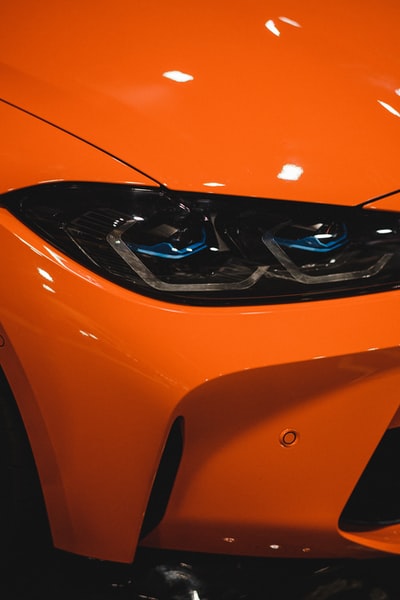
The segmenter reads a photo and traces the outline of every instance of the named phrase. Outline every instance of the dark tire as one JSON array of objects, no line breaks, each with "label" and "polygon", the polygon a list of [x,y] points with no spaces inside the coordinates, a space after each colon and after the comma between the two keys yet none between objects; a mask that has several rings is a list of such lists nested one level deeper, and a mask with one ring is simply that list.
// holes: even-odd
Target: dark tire
[{"label": "dark tire", "polygon": [[30,446],[20,414],[9,385],[3,372],[0,368],[0,559],[4,565],[24,554],[33,550],[44,550],[50,547],[50,536],[41,488]]},{"label": "dark tire", "polygon": [[323,573],[312,578],[312,591],[304,596],[304,600],[388,600],[397,596],[392,596],[390,588],[390,579],[385,577],[385,574],[379,562],[371,562],[367,561],[359,563],[345,562],[342,566],[338,565],[334,567],[324,569]]}]

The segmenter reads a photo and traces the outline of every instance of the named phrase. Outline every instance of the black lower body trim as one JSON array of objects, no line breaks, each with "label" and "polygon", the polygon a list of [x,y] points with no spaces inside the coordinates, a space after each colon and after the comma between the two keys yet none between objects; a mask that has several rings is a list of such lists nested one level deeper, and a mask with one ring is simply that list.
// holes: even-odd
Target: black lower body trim
[{"label": "black lower body trim", "polygon": [[169,434],[153,485],[142,527],[140,539],[146,536],[149,532],[155,528],[164,516],[181,459],[183,448],[183,418],[178,418],[174,423]]},{"label": "black lower body trim", "polygon": [[364,529],[365,530],[400,523],[400,428],[395,428],[387,431],[370,460],[342,513],[339,524],[340,528],[348,531]]}]

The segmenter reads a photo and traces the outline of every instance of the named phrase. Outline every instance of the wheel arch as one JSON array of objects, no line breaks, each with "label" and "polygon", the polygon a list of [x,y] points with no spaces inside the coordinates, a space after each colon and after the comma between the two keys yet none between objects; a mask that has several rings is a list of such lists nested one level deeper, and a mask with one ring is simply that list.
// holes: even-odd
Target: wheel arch
[{"label": "wheel arch", "polygon": [[5,330],[4,326],[0,322],[0,391],[9,390],[8,400],[14,404],[21,419],[21,422],[37,472],[38,478],[52,537],[57,537],[55,534],[58,529],[62,529],[64,538],[66,531],[72,531],[71,525],[61,478],[56,456],[49,437],[44,417],[41,412],[34,393],[23,367]]}]

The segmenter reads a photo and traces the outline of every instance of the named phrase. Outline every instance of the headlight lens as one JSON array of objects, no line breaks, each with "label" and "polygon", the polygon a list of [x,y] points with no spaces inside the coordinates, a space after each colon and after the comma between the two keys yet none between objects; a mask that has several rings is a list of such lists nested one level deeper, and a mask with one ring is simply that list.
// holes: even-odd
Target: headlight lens
[{"label": "headlight lens", "polygon": [[158,188],[139,188],[122,185],[83,183],[56,183],[42,185],[10,193],[3,197],[3,205],[45,239],[69,256],[105,277],[136,292],[174,302],[197,304],[254,304],[297,301],[374,292],[398,287],[400,282],[400,237],[399,214],[390,212],[314,204],[201,194],[171,192]]}]

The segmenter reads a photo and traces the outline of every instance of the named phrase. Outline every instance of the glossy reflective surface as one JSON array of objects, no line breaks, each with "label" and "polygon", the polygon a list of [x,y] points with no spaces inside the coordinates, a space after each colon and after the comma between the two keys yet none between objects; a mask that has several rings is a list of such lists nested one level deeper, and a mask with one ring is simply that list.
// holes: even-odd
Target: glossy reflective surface
[{"label": "glossy reflective surface", "polygon": [[[147,547],[265,557],[364,557],[386,552],[400,553],[400,526],[340,530],[340,514],[386,430],[399,423],[400,349],[399,290],[331,300],[269,306],[204,307],[169,304],[128,291],[86,268],[28,229],[4,208],[0,208],[0,243],[3,254],[0,277],[0,359],[26,426],[39,472],[54,542],[58,548],[92,557],[131,563],[140,544]],[[399,118],[399,4],[395,2],[302,2],[287,0],[236,2],[187,3],[182,0],[133,3],[129,0],[43,3],[16,2],[5,7],[0,26],[1,131],[0,192],[53,180],[167,185],[185,192],[204,190],[244,196],[354,205],[399,189],[398,160]],[[182,459],[162,522],[141,540],[143,520],[167,440],[175,423],[184,423]],[[368,206],[399,211],[399,193]],[[342,221],[334,223],[335,241],[341,244],[345,235]],[[385,222],[376,229],[377,237],[395,230]],[[286,247],[292,243],[293,230],[279,238]],[[306,234],[299,245],[318,243]],[[320,235],[327,235],[324,221],[317,229]]]},{"label": "glossy reflective surface", "polygon": [[400,243],[400,225],[398,213],[353,207],[340,207],[323,204],[278,201],[211,194],[189,194],[156,188],[109,184],[54,182],[27,188],[3,195],[1,202],[4,207],[50,244],[91,271],[137,293],[156,298],[164,302],[202,306],[269,305],[343,297],[399,288]]},{"label": "glossy reflective surface", "polygon": [[[397,291],[355,298],[269,307],[187,307],[164,303],[129,292],[88,271],[49,246],[3,209],[0,233],[11,258],[3,265],[2,318],[2,364],[20,404],[20,409],[27,424],[46,499],[54,542],[58,547],[91,556],[128,562],[133,559],[151,486],[170,427],[178,416],[185,420],[185,450],[164,520],[143,542],[150,546],[242,555],[301,557],[368,556],[372,550],[399,552],[398,529],[361,534],[337,531],[340,514],[370,457],[398,409],[400,339],[392,320],[399,302]],[[298,432],[298,443],[284,448],[279,440],[286,429]]]},{"label": "glossy reflective surface", "polygon": [[241,2],[217,3],[209,0],[189,6],[182,0],[165,3],[154,0],[137,4],[122,0],[113,3],[89,1],[72,9],[66,0],[48,8],[47,3],[34,5],[21,0],[6,9],[0,27],[2,97],[111,152],[171,188],[200,191],[211,184],[222,186],[227,193],[345,204],[354,204],[398,188],[398,135],[400,124],[398,23],[400,19],[400,6],[397,2],[372,0],[361,4],[340,0],[328,6],[317,1],[275,0],[266,4],[259,0],[247,1],[245,11]]}]

